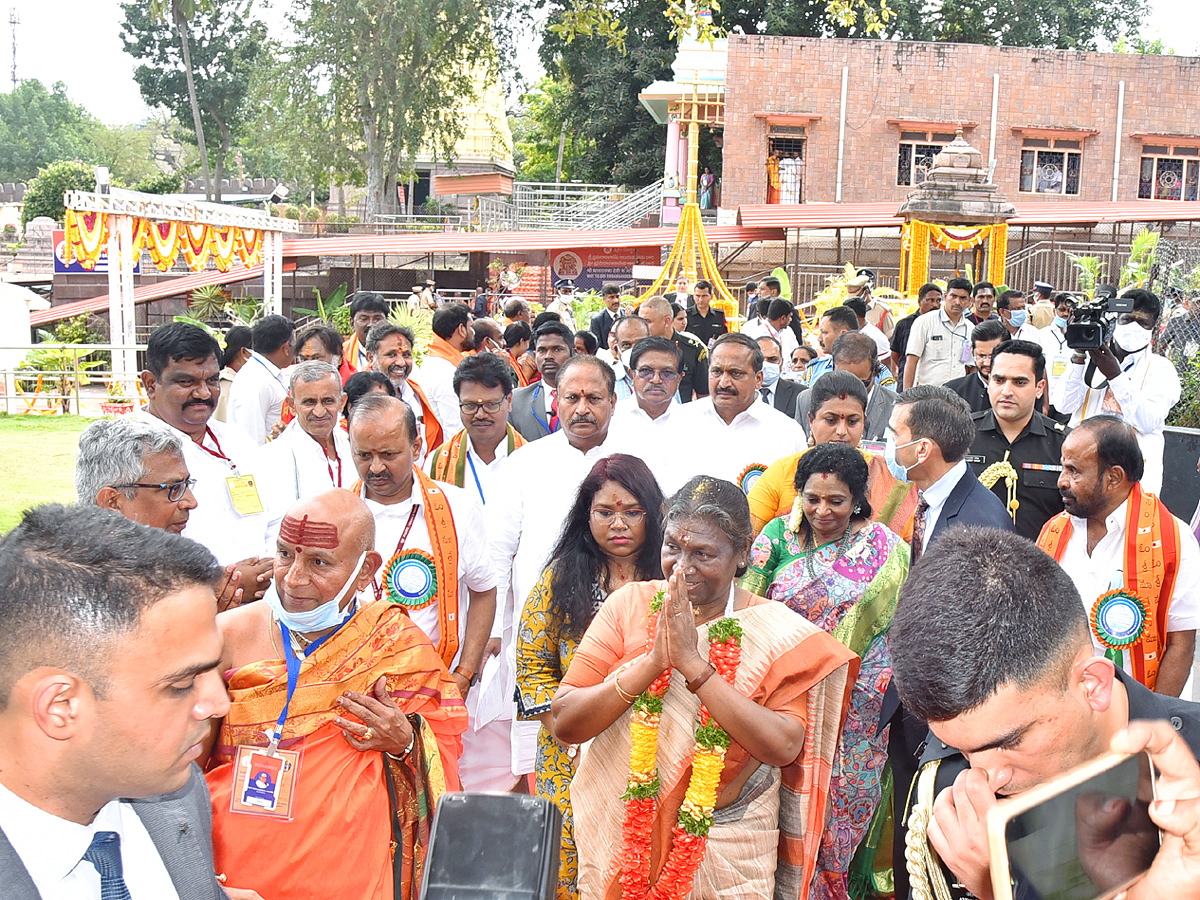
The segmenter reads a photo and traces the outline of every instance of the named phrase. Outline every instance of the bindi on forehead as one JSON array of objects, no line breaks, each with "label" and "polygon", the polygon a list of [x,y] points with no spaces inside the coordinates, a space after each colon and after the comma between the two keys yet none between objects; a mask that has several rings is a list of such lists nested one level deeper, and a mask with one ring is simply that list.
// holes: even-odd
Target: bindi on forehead
[{"label": "bindi on forehead", "polygon": [[306,546],[323,549],[338,549],[340,541],[337,527],[331,523],[311,521],[308,515],[298,518],[286,514],[281,523],[279,537],[288,543],[299,546]]}]

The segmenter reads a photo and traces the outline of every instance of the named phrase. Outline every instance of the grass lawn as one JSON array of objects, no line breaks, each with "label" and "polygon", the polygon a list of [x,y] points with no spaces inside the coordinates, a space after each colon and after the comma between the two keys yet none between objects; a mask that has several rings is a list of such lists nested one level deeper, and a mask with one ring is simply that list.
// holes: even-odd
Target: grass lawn
[{"label": "grass lawn", "polygon": [[23,509],[47,502],[74,503],[74,462],[79,434],[93,419],[75,416],[0,415],[0,533],[6,532],[18,523]]}]

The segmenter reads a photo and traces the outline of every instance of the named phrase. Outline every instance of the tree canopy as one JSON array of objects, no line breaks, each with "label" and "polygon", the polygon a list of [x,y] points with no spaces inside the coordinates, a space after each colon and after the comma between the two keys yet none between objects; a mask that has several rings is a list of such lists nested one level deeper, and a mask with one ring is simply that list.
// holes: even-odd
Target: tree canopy
[{"label": "tree canopy", "polygon": [[[217,200],[226,158],[247,116],[247,102],[252,74],[261,57],[266,41],[266,26],[250,16],[250,4],[244,0],[226,0],[203,9],[198,7],[190,18],[190,57],[205,144],[215,149],[214,178]],[[152,16],[145,3],[129,2],[124,4],[125,19],[121,33],[126,52],[142,62],[133,75],[147,104],[170,111],[181,124],[193,122],[180,31],[172,25]]]},{"label": "tree canopy", "polygon": [[91,159],[95,134],[104,128],[93,117],[67,97],[65,85],[57,82],[50,91],[39,81],[31,79],[21,82],[13,92],[0,95],[0,181],[28,182],[45,166],[61,159]]}]

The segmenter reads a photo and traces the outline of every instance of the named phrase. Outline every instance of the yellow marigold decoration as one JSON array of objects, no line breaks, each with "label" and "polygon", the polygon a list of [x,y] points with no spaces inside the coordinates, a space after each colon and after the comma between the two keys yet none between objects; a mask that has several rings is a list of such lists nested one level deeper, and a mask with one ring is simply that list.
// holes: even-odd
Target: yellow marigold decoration
[{"label": "yellow marigold decoration", "polygon": [[65,233],[64,262],[69,263],[75,258],[86,271],[94,269],[101,255],[106,249],[109,238],[109,225],[106,213],[67,210],[64,217]]}]

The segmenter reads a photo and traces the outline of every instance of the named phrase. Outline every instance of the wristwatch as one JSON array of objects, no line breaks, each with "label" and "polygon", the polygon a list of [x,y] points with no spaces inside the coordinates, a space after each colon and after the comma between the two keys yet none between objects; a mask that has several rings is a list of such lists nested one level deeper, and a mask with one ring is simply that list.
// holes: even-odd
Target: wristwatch
[{"label": "wristwatch", "polygon": [[470,687],[474,686],[478,683],[479,677],[478,673],[472,671],[463,665],[459,665],[453,670],[453,674],[466,678]]}]

